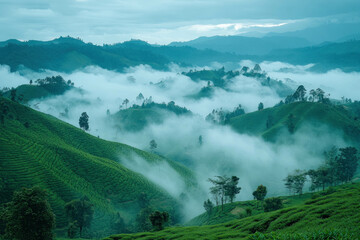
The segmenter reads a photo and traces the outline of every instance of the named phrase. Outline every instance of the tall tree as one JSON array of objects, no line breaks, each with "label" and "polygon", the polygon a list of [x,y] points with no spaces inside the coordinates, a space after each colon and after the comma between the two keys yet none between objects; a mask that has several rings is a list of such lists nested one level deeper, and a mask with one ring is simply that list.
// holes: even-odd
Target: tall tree
[{"label": "tall tree", "polygon": [[86,132],[89,128],[89,117],[86,112],[83,112],[80,117],[79,120],[79,124],[80,128],[84,129]]},{"label": "tall tree", "polygon": [[291,113],[288,117],[286,123],[286,124],[288,128],[289,133],[293,134],[295,131],[295,126],[294,115]]},{"label": "tall tree", "polygon": [[221,203],[222,209],[223,211],[223,204],[226,203],[226,191],[227,185],[230,180],[231,179],[225,176],[215,176],[217,177],[213,179],[209,178],[208,181],[214,185],[214,186],[210,188],[210,192],[214,195],[216,195],[213,197],[217,200],[218,198]]},{"label": "tall tree", "polygon": [[261,101],[258,106],[258,109],[259,111],[264,109],[264,105]]},{"label": "tall tree", "polygon": [[10,94],[11,100],[15,102],[16,100],[17,93],[15,92],[18,91],[14,88],[12,88],[10,92]]},{"label": "tall tree", "polygon": [[149,144],[150,144],[150,149],[153,150],[157,148],[157,144],[155,140],[153,140],[155,139],[151,140]]},{"label": "tall tree", "polygon": [[341,182],[350,182],[353,177],[357,169],[358,165],[357,149],[353,147],[347,147],[345,148],[340,148],[339,151],[340,151],[340,155],[336,158],[336,171],[338,178]]},{"label": "tall tree", "polygon": [[261,202],[265,199],[265,197],[267,194],[267,188],[265,186],[261,185],[259,185],[255,191],[253,193],[254,198],[258,201],[262,201]]},{"label": "tall tree", "polygon": [[65,207],[66,213],[70,222],[71,223],[75,223],[78,225],[79,229],[80,237],[82,236],[82,232],[84,228],[90,227],[93,216],[94,210],[93,205],[89,200],[87,197],[83,197],[83,198],[75,200],[72,201],[66,204]]},{"label": "tall tree", "polygon": [[53,229],[55,226],[55,217],[47,200],[47,193],[39,187],[35,187],[28,189],[24,188],[19,191],[15,192],[12,201],[6,205],[5,213],[6,229],[5,235],[6,239],[23,240],[50,240],[54,239],[53,233]]},{"label": "tall tree", "polygon": [[123,106],[124,104],[127,109],[127,103],[128,105],[129,101],[127,98],[123,101]]},{"label": "tall tree", "polygon": [[158,231],[163,229],[164,222],[165,223],[169,221],[169,214],[166,212],[162,212],[156,211],[150,215],[149,218],[153,227],[154,227],[154,230]]},{"label": "tall tree", "polygon": [[205,200],[203,205],[204,207],[204,208],[209,216],[210,215],[211,215],[214,205],[210,200],[209,198],[206,202]]},{"label": "tall tree", "polygon": [[229,198],[231,203],[232,203],[236,196],[236,195],[240,193],[241,187],[236,186],[238,185],[239,178],[236,176],[232,176],[230,180],[226,183],[225,188],[226,192],[225,193],[226,197],[228,197]]}]

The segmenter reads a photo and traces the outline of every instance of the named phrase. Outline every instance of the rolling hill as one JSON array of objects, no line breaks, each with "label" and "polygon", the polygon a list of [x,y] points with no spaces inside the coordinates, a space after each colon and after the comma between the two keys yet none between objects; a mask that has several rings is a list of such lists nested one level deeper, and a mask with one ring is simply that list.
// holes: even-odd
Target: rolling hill
[{"label": "rolling hill", "polygon": [[15,71],[25,67],[36,71],[40,71],[46,69],[62,72],[71,72],[88,66],[95,65],[105,69],[117,71],[122,71],[126,68],[143,64],[148,65],[155,69],[162,70],[167,69],[167,65],[172,62],[184,65],[190,65],[195,64],[206,65],[212,62],[217,61],[225,62],[230,61],[237,61],[240,59],[238,55],[222,53],[210,50],[200,50],[189,47],[178,47],[151,45],[145,42],[138,40],[134,40],[117,44],[100,46],[89,43],[84,43],[82,40],[69,37],[61,37],[50,41],[37,41],[31,40],[26,42],[22,42],[17,40],[9,40],[4,42],[0,42],[0,64],[4,64],[10,66],[11,71]]},{"label": "rolling hill", "polygon": [[10,201],[14,191],[22,187],[30,187],[36,185],[47,190],[50,197],[49,201],[56,215],[57,229],[62,229],[66,227],[67,221],[65,214],[64,205],[71,200],[85,196],[95,205],[95,213],[94,226],[102,230],[106,229],[111,218],[116,212],[120,212],[126,222],[133,220],[139,209],[137,199],[141,193],[147,194],[154,208],[171,210],[176,209],[177,201],[162,188],[156,185],[143,176],[126,168],[120,163],[124,160],[142,159],[150,164],[166,163],[182,177],[187,187],[191,188],[196,185],[192,172],[183,166],[165,158],[122,144],[103,140],[92,136],[79,129],[50,116],[36,111],[1,97],[0,102],[1,117],[0,130],[0,204]]},{"label": "rolling hill", "polygon": [[134,239],[251,239],[255,240],[266,239],[291,239],[295,240],[306,239],[333,239],[354,240],[359,239],[360,232],[358,227],[360,223],[360,204],[358,200],[360,196],[360,183],[355,184],[350,184],[337,187],[335,192],[322,194],[315,194],[309,199],[301,203],[275,211],[256,215],[215,225],[184,227],[172,227],[156,232],[147,232],[135,234],[123,234],[110,236],[105,240]]},{"label": "rolling hill", "polygon": [[241,55],[264,55],[275,49],[290,48],[296,48],[308,46],[311,44],[303,38],[296,37],[276,36],[271,36],[260,38],[253,37],[235,36],[215,36],[213,37],[202,37],[186,42],[174,42],[169,45],[172,46],[188,46],[193,47],[199,49],[210,49],[215,51],[224,52],[235,53]]},{"label": "rolling hill", "polygon": [[344,139],[359,144],[360,142],[360,123],[343,105],[336,106],[319,103],[307,102],[294,102],[296,103],[287,104],[250,113],[230,119],[230,125],[236,132],[262,136],[265,140],[275,141],[278,135],[287,130],[286,123],[288,120],[289,115],[293,114],[294,117],[295,131],[301,127],[308,123],[317,126],[329,126],[333,131],[338,130],[342,132]]}]

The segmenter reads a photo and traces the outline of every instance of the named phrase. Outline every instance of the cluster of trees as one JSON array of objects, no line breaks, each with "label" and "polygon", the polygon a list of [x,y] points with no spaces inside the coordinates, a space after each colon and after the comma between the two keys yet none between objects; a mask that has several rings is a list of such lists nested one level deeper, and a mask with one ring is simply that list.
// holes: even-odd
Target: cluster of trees
[{"label": "cluster of trees", "polygon": [[35,187],[30,189],[24,188],[15,192],[12,201],[6,204],[4,208],[0,212],[0,216],[6,225],[4,235],[6,239],[15,239],[38,240],[50,240],[54,239],[53,230],[55,226],[55,216],[47,200],[47,193],[39,187]]},{"label": "cluster of trees", "polygon": [[[235,176],[232,176],[231,178],[224,176],[217,176],[213,179],[209,178],[208,180],[209,182],[213,184],[214,185],[210,188],[210,192],[215,200],[217,207],[220,203],[222,207],[223,210],[223,205],[227,203],[227,202],[231,202],[232,203],[236,196],[236,195],[240,193],[241,187],[236,186],[238,185],[239,178]],[[209,212],[208,208],[210,205],[205,206],[205,205],[209,203],[210,200],[207,201],[209,202],[205,202],[204,205],[205,209],[208,209]]]},{"label": "cluster of trees", "polygon": [[162,230],[165,224],[169,222],[170,220],[170,216],[168,212],[166,212],[154,211],[152,207],[150,205],[150,201],[148,197],[145,193],[141,193],[139,196],[138,201],[138,205],[139,203],[140,210],[136,218],[136,221],[135,230],[139,232],[142,231],[151,231],[149,230],[153,229],[156,231]]},{"label": "cluster of trees", "polygon": [[324,190],[326,186],[332,186],[351,181],[357,169],[358,165],[359,158],[357,155],[357,149],[353,147],[338,148],[334,147],[331,150],[325,153],[325,161],[319,168],[306,171],[296,170],[293,174],[289,174],[284,180],[285,186],[289,191],[291,193],[298,194],[302,194],[304,185],[309,177],[311,184],[310,190],[314,191],[321,188]]},{"label": "cluster of trees", "polygon": [[84,228],[90,227],[92,219],[93,219],[94,209],[93,205],[87,197],[83,197],[83,198],[71,201],[65,205],[65,210],[69,221],[68,234],[69,237],[72,238],[76,237],[78,232],[79,232],[80,237],[82,237],[82,233]]},{"label": "cluster of trees", "polygon": [[[218,176],[213,179],[208,180],[214,185],[210,189],[210,193],[212,194],[217,206],[221,203],[221,210],[223,210],[223,204],[229,202],[233,202],[236,195],[240,192],[241,188],[237,186],[238,184],[239,178],[235,176],[231,178],[224,176]],[[265,212],[277,210],[283,207],[282,200],[278,197],[274,197],[265,199],[267,193],[267,189],[264,185],[259,185],[255,191],[253,192],[253,196],[256,201],[257,199],[256,206],[258,208],[260,203]],[[208,200],[204,201],[203,206],[209,217],[212,212],[215,205],[209,198]],[[250,216],[252,213],[252,209],[246,209],[246,216]]]},{"label": "cluster of trees", "polygon": [[[68,90],[72,87],[74,86],[74,84],[71,80],[65,81],[61,75],[57,76],[47,77],[43,79],[37,79],[35,82],[35,83],[44,88],[51,93],[56,94],[61,94]],[[32,80],[30,80],[30,84],[32,84]]]},{"label": "cluster of trees", "polygon": [[[162,109],[173,112],[178,115],[192,113],[187,108],[183,107],[177,106],[174,101],[171,101],[166,104],[167,103],[155,103],[152,98],[151,96],[148,98],[144,98],[143,94],[139,92],[139,94],[136,98],[136,102],[140,104],[134,104],[130,107],[133,109],[144,109],[157,108]],[[120,109],[122,109],[124,105],[126,109],[130,101],[127,99],[125,99],[120,107]]]},{"label": "cluster of trees", "polygon": [[327,104],[331,104],[331,102],[329,98],[330,94],[327,94],[320,88],[310,90],[309,95],[309,96],[306,95],[307,91],[303,85],[300,85],[293,94],[289,95],[285,98],[285,101],[279,101],[281,102],[276,105],[288,104],[290,103],[302,101],[319,102]]},{"label": "cluster of trees", "polygon": [[230,112],[222,109],[222,108],[215,110],[215,109],[210,113],[207,115],[205,119],[210,122],[218,124],[228,124],[231,118],[232,118],[245,114],[245,110],[243,109],[241,104],[240,103],[237,107],[236,106],[232,112]]}]

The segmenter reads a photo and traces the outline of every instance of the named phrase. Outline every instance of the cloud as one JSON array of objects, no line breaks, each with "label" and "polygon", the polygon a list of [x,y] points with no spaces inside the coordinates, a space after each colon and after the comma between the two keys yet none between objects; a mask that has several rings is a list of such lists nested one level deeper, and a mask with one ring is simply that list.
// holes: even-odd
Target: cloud
[{"label": "cloud", "polygon": [[360,3],[355,0],[337,1],[333,0],[329,1],[322,0],[314,2],[309,0],[303,1],[285,1],[280,0],[270,1],[263,0],[249,1],[237,1],[233,0],[217,1],[213,0],[207,1],[200,0],[194,1],[181,0],[168,1],[160,0],[150,1],[138,0],[129,2],[124,0],[118,1],[113,0],[101,1],[89,0],[85,1],[65,0],[44,1],[36,0],[17,0],[15,1],[1,1],[0,6],[0,23],[3,28],[0,34],[0,39],[5,40],[10,38],[47,40],[62,36],[72,35],[97,44],[118,42],[128,40],[132,38],[140,38],[155,43],[168,43],[172,41],[184,41],[201,36],[239,34],[244,30],[248,31],[253,30],[260,31],[267,28],[278,28],[283,24],[296,22],[303,19],[322,18],[342,14],[353,14],[355,9],[359,9]]},{"label": "cloud", "polygon": [[[247,200],[252,198],[252,191],[260,184],[267,185],[270,195],[286,194],[282,179],[296,168],[305,169],[317,167],[323,160],[323,152],[333,145],[346,146],[341,133],[319,123],[311,123],[304,125],[292,136],[285,129],[279,142],[273,143],[267,142],[259,137],[236,133],[231,127],[210,124],[203,119],[212,109],[221,107],[231,110],[241,103],[247,112],[256,110],[258,104],[261,100],[267,108],[281,100],[277,94],[254,79],[241,76],[235,78],[229,87],[231,91],[216,89],[213,98],[196,100],[187,97],[201,89],[207,83],[194,81],[178,73],[187,70],[175,65],[171,66],[170,71],[164,72],[152,69],[148,66],[142,65],[127,69],[124,74],[110,71],[94,66],[68,74],[47,71],[39,73],[23,70],[23,77],[16,73],[10,73],[7,67],[0,68],[0,75],[7,79],[2,86],[13,86],[27,82],[31,79],[60,74],[66,79],[70,79],[83,91],[71,90],[63,95],[30,102],[30,106],[36,106],[40,110],[77,126],[80,114],[86,111],[90,117],[90,133],[105,139],[125,143],[141,149],[148,150],[150,140],[155,139],[158,145],[157,151],[165,156],[188,165],[196,174],[200,190],[197,194],[189,193],[188,205],[185,210],[187,219],[203,211],[202,202],[211,196],[207,194],[210,184],[207,179],[218,175],[239,176],[242,189],[237,200]],[[128,132],[115,129],[106,116],[107,108],[112,113],[116,113],[125,98],[130,100],[130,105],[136,102],[135,98],[140,92],[146,97],[152,96],[156,102],[166,102],[173,101],[192,110],[195,115],[189,116],[178,116],[168,113],[161,124],[151,124],[138,132]],[[286,63],[274,62],[265,62],[260,64],[262,68],[268,71],[270,76],[282,79],[290,76],[293,80],[293,84],[308,83],[315,87],[325,84],[324,89],[333,89],[332,95],[339,95],[343,92],[356,93],[352,88],[357,85],[358,73],[345,73],[335,70],[322,75],[306,71],[310,66],[294,66]],[[136,155],[121,163],[127,167],[147,177],[152,181],[168,191],[172,196],[177,197],[186,190],[184,180],[166,163],[151,165]],[[68,118],[60,115],[66,108],[70,109]],[[336,82],[338,78],[345,79],[342,86]],[[160,88],[153,83],[164,82],[164,87]],[[254,63],[246,61],[241,63],[252,67]],[[200,134],[204,138],[201,146],[198,141]]]}]

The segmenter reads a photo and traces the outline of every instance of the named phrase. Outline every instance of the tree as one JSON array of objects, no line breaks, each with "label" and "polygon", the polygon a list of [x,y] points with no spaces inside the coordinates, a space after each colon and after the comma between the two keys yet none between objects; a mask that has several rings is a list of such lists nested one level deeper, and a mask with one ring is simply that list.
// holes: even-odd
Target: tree
[{"label": "tree", "polygon": [[93,204],[91,203],[87,197],[83,197],[83,198],[71,201],[65,205],[65,209],[70,223],[76,223],[79,228],[80,237],[81,237],[83,229],[89,227],[90,227],[94,212]]},{"label": "tree", "polygon": [[31,84],[32,86],[33,80],[30,80],[29,84],[30,82],[30,86]]},{"label": "tree", "polygon": [[203,142],[203,138],[201,134],[198,139],[199,146],[202,146]]},{"label": "tree", "polygon": [[140,232],[141,231],[150,231],[152,226],[152,224],[149,218],[151,214],[154,211],[149,207],[145,208],[144,208],[137,214],[136,219],[136,230]]},{"label": "tree", "polygon": [[150,149],[153,150],[157,148],[157,144],[155,140],[153,140],[155,139],[151,140],[149,144],[150,144]]},{"label": "tree", "polygon": [[125,105],[126,109],[127,107],[128,102],[129,104],[129,100],[126,98],[123,102],[122,104]]},{"label": "tree", "polygon": [[255,191],[253,193],[254,198],[259,201],[263,201],[264,200],[267,193],[267,188],[265,186],[261,185],[259,185]]},{"label": "tree", "polygon": [[217,206],[219,200],[221,201],[222,211],[224,202],[226,203],[226,196],[227,190],[226,190],[228,182],[230,181],[230,178],[229,178],[225,176],[216,176],[216,178],[214,179],[209,178],[208,181],[212,183],[214,186],[210,188],[210,191],[213,195],[217,203]]},{"label": "tree", "polygon": [[230,180],[226,183],[225,187],[226,193],[225,191],[225,196],[229,198],[231,203],[232,203],[236,195],[240,193],[241,187],[236,186],[238,185],[239,178],[236,176],[232,176]]},{"label": "tree", "polygon": [[293,134],[295,131],[294,115],[291,113],[288,117],[287,122],[286,120],[286,125],[287,125],[289,133]]},{"label": "tree", "polygon": [[205,201],[203,205],[205,210],[206,210],[207,214],[210,215],[211,215],[214,205],[210,200],[209,198],[207,201]]},{"label": "tree", "polygon": [[12,88],[10,92],[11,100],[15,102],[16,100],[16,89],[14,88]]},{"label": "tree", "polygon": [[297,89],[293,95],[293,99],[299,101],[305,101],[306,90],[304,86],[302,85],[300,85]]},{"label": "tree", "polygon": [[86,112],[83,112],[80,117],[79,120],[79,124],[80,128],[81,128],[86,131],[89,129],[89,117]]},{"label": "tree", "polygon": [[154,227],[154,230],[158,231],[163,229],[163,224],[169,221],[169,214],[166,212],[162,212],[156,211],[150,215],[149,218],[153,227]]},{"label": "tree", "polygon": [[294,179],[292,175],[288,174],[288,176],[283,180],[285,183],[285,187],[289,190],[289,194],[291,194],[293,190],[293,187]]},{"label": "tree", "polygon": [[358,164],[357,149],[353,147],[348,147],[344,148],[339,148],[340,154],[336,159],[336,174],[338,178],[341,182],[350,182],[353,177],[357,169]]},{"label": "tree", "polygon": [[264,212],[268,212],[277,210],[282,208],[283,206],[281,199],[278,197],[272,197],[274,198],[269,198],[265,200],[264,205]]},{"label": "tree", "polygon": [[259,111],[264,109],[264,105],[261,101],[258,106],[258,109]]},{"label": "tree", "polygon": [[55,226],[55,217],[47,200],[47,193],[42,189],[38,187],[31,188],[24,188],[19,191],[15,192],[12,201],[6,205],[4,217],[7,224],[6,226],[5,235],[7,239],[24,240],[50,240],[54,239],[53,233],[53,229]]},{"label": "tree", "polygon": [[303,171],[299,170],[295,170],[295,173],[293,175],[293,187],[296,194],[297,192],[300,196],[302,193],[303,189],[306,179],[306,173]]},{"label": "tree", "polygon": [[317,94],[315,90],[313,88],[311,91],[310,89],[309,95],[310,93],[312,102],[314,102],[317,97]]},{"label": "tree", "polygon": [[5,117],[8,113],[9,111],[9,106],[7,105],[5,101],[1,101],[0,104],[0,120],[1,124],[4,124],[5,122]]},{"label": "tree", "polygon": [[136,97],[136,100],[140,102],[144,100],[144,97],[142,93],[138,93],[140,94]]}]

